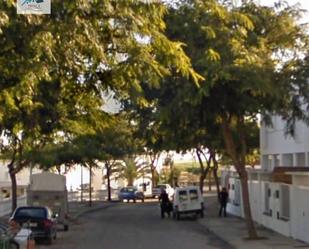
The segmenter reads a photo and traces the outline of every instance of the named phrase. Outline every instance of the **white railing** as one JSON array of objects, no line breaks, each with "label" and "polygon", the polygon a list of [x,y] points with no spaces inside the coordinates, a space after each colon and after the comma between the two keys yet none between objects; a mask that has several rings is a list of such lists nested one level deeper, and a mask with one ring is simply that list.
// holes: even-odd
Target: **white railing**
[{"label": "white railing", "polygon": [[[0,216],[4,216],[10,214],[12,210],[11,209],[12,205],[12,200],[10,199],[5,199],[1,201],[0,202]],[[26,205],[26,196],[22,196],[17,198],[17,206],[21,206]]]},{"label": "white railing", "polygon": [[[84,201],[88,201],[89,199],[89,192],[87,191],[83,192],[82,196],[80,191],[69,191],[68,194],[68,201],[71,202],[80,202],[82,197],[83,202]],[[107,200],[107,196],[108,196],[107,190],[98,190],[92,192],[92,200],[95,201],[102,201]],[[118,192],[118,190],[114,189],[111,190],[111,195],[112,199],[113,199],[117,198]]]}]

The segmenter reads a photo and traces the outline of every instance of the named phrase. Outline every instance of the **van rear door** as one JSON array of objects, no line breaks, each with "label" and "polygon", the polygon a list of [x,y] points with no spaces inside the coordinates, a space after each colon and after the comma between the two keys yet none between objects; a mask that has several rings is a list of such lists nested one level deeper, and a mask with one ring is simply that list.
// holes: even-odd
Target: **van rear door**
[{"label": "van rear door", "polygon": [[188,190],[186,189],[181,189],[183,190],[179,190],[178,194],[179,202],[179,211],[188,211],[186,210],[190,209],[190,202],[188,194]]},{"label": "van rear door", "polygon": [[193,189],[189,189],[189,193],[190,207],[191,210],[200,210],[201,208],[200,194],[198,189],[196,188],[191,188]]}]

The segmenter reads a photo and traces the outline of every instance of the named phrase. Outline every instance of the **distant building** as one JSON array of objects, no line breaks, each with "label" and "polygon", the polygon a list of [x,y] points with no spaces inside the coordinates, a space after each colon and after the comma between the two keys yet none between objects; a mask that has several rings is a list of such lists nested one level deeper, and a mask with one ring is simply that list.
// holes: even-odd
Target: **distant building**
[{"label": "distant building", "polygon": [[[6,199],[11,197],[11,180],[9,174],[7,164],[9,163],[3,159],[1,162],[0,160],[0,200]],[[25,195],[27,186],[28,186],[30,179],[30,170],[29,168],[25,168],[16,175],[17,185],[17,195],[20,196]]]}]

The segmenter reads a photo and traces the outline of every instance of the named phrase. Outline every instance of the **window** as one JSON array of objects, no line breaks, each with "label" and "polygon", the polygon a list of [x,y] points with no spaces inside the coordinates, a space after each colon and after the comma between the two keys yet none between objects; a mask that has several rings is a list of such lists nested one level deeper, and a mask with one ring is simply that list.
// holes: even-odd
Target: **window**
[{"label": "window", "polygon": [[275,193],[275,198],[279,199],[280,198],[280,194],[279,190],[276,190]]},{"label": "window", "polygon": [[30,207],[28,208],[21,208],[17,210],[14,216],[16,218],[46,218],[46,216],[47,214],[45,209],[43,208],[36,208]]},{"label": "window", "polygon": [[198,200],[198,194],[197,190],[193,189],[195,190],[190,190],[189,192],[190,200]]},{"label": "window", "polygon": [[305,158],[305,153],[296,153],[296,166],[301,166],[301,167],[306,165]]},{"label": "window", "polygon": [[276,154],[274,156],[274,166],[276,167],[280,166],[280,161],[279,156],[280,155]]},{"label": "window", "polygon": [[283,154],[282,157],[282,166],[289,166],[289,167],[293,166],[293,154]]},{"label": "window", "polygon": [[270,167],[268,156],[269,155],[263,155],[262,158],[262,168],[265,169],[269,169]]},{"label": "window", "polygon": [[180,202],[184,202],[188,200],[187,191],[185,190],[181,190],[183,191],[179,191],[179,200]]}]

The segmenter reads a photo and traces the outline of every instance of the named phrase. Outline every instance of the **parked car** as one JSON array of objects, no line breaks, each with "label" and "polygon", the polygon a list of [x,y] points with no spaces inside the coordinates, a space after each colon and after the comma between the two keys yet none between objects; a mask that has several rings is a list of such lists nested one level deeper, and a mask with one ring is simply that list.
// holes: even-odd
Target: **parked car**
[{"label": "parked car", "polygon": [[44,239],[47,244],[51,244],[53,240],[57,238],[57,228],[56,230],[57,223],[55,217],[54,218],[51,211],[49,208],[41,206],[24,206],[22,207],[18,207],[13,213],[9,221],[11,225],[17,224],[21,227],[27,228],[31,229],[31,236],[36,240],[40,239]]},{"label": "parked car", "polygon": [[133,200],[133,202],[136,202],[136,200],[142,200],[140,201],[144,202],[144,196],[143,192],[139,191],[138,191],[136,187],[129,186],[127,187],[121,188],[118,194],[118,197],[120,201],[127,200],[129,202],[131,200]]},{"label": "parked car", "polygon": [[171,198],[172,198],[174,194],[174,188],[173,188],[168,184],[159,184],[154,188],[152,188],[152,197],[154,198],[158,198],[160,196],[162,189],[164,189],[168,195],[170,199]]},{"label": "parked car", "polygon": [[195,186],[188,186],[190,187],[186,187],[176,188],[175,191],[173,202],[173,217],[179,219],[181,214],[186,214],[191,213],[201,215],[199,216],[204,217],[204,205],[203,198],[201,192],[199,188]]}]

